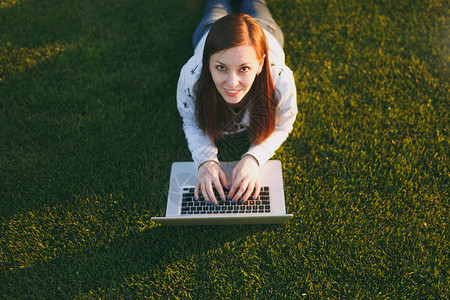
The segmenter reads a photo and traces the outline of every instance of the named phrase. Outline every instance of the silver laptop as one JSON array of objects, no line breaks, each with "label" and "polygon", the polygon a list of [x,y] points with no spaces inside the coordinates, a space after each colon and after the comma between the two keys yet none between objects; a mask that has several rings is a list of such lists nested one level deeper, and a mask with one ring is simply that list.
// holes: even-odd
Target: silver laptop
[{"label": "silver laptop", "polygon": [[[152,220],[167,225],[211,225],[234,224],[278,224],[283,223],[293,216],[292,214],[286,214],[281,163],[279,160],[269,160],[261,167],[260,174],[260,179],[262,187],[258,198],[254,200],[250,199],[242,204],[237,203],[233,204],[229,201],[224,201],[218,200],[218,205],[213,205],[206,201],[200,196],[198,200],[194,200],[194,189],[197,179],[197,169],[194,162],[175,162],[172,166],[167,205],[165,217],[153,217]],[[221,166],[230,182],[232,170],[238,162],[221,162]],[[223,192],[227,192],[226,188]]]}]

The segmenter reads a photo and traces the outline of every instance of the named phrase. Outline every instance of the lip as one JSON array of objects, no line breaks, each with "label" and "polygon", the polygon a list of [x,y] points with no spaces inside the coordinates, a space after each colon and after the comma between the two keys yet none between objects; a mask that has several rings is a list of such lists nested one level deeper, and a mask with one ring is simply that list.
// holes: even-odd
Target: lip
[{"label": "lip", "polygon": [[238,93],[239,95],[240,90],[232,90],[236,92],[232,93],[230,93],[229,90],[224,88],[224,91],[227,96],[232,97],[237,97]]}]

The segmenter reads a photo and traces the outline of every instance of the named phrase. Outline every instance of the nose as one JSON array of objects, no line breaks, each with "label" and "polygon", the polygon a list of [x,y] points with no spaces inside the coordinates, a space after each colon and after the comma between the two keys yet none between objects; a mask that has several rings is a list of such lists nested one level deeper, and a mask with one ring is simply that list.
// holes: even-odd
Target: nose
[{"label": "nose", "polygon": [[229,88],[233,88],[236,87],[239,83],[238,76],[234,73],[236,72],[229,72],[227,79],[227,85]]}]

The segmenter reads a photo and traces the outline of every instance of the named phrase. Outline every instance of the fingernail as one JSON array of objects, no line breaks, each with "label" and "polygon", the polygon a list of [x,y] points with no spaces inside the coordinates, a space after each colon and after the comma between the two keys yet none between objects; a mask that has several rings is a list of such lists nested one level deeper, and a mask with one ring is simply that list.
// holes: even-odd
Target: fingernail
[{"label": "fingernail", "polygon": [[225,198],[220,199],[223,201],[221,202],[225,202]]},{"label": "fingernail", "polygon": [[231,188],[232,186],[232,184],[228,184],[230,185],[227,187]]},{"label": "fingernail", "polygon": [[230,203],[235,204],[236,202],[236,200],[234,200]]},{"label": "fingernail", "polygon": [[227,196],[227,200],[231,200],[230,196]]}]

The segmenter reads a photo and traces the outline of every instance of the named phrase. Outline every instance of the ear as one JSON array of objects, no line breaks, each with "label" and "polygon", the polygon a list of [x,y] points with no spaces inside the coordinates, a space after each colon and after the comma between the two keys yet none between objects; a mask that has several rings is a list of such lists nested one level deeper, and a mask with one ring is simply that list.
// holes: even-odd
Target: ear
[{"label": "ear", "polygon": [[264,55],[260,62],[258,67],[258,71],[257,74],[259,75],[261,72],[264,66],[266,56],[264,53]]}]

